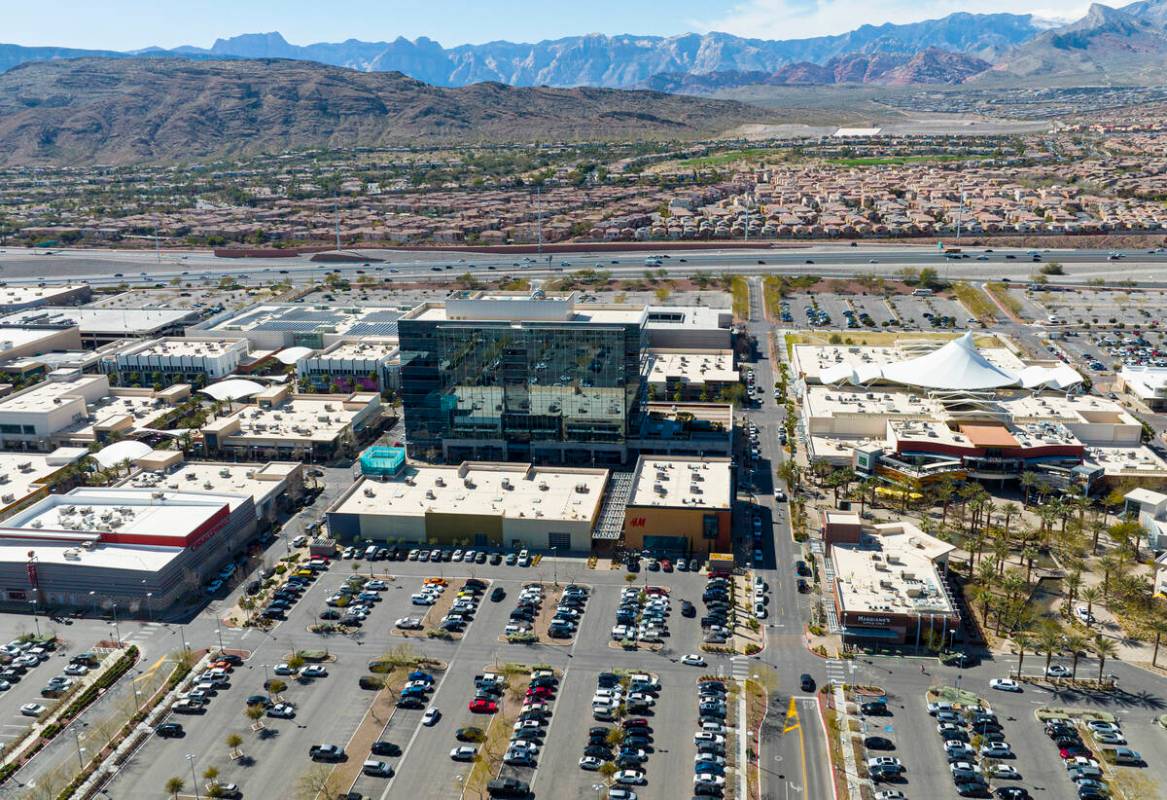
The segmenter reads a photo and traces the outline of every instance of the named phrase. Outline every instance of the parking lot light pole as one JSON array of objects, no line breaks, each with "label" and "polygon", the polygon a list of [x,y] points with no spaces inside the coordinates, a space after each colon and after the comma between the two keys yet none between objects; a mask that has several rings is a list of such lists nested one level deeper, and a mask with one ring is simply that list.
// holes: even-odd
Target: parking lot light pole
[{"label": "parking lot light pole", "polygon": [[118,648],[121,648],[120,630],[117,615],[118,604],[113,602],[112,606],[113,618],[113,622],[115,629],[115,636]]},{"label": "parking lot light pole", "polygon": [[83,752],[86,750],[80,746],[80,739],[81,731],[86,727],[86,723],[80,722],[75,724],[72,731],[74,735],[80,769],[84,772],[84,767]]},{"label": "parking lot light pole", "polygon": [[145,596],[146,600],[148,615],[148,620],[152,623],[152,592],[146,592]]},{"label": "parking lot light pole", "polygon": [[559,548],[555,546],[551,547],[553,563],[553,576],[554,586],[558,589],[557,568],[557,552]]},{"label": "parking lot light pole", "polygon": [[195,766],[196,754],[188,753],[184,756],[190,763],[193,787],[196,800],[201,800],[198,789],[198,783],[195,771]]},{"label": "parking lot light pole", "polygon": [[33,607],[33,617],[37,638],[39,639],[41,635],[39,626],[38,611],[37,605],[38,601],[34,598],[30,603]]},{"label": "parking lot light pole", "polygon": [[225,652],[223,642],[221,628],[221,620],[217,619],[217,633],[220,650],[220,654],[223,654]]}]

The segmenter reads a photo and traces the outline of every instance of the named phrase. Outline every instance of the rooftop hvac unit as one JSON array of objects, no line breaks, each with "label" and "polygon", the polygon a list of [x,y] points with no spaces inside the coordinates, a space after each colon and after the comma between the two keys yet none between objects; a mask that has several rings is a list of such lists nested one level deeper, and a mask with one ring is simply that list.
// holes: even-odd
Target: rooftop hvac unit
[{"label": "rooftop hvac unit", "polygon": [[28,472],[32,470],[33,466],[31,462],[22,462],[18,464],[18,469],[22,472]]},{"label": "rooftop hvac unit", "polygon": [[575,492],[582,494],[587,494],[589,491],[589,487],[587,483],[582,482],[575,485]]},{"label": "rooftop hvac unit", "polygon": [[31,528],[38,529],[43,528],[43,522],[39,519],[35,519],[31,524]]},{"label": "rooftop hvac unit", "polygon": [[364,495],[369,498],[375,497],[375,491],[370,487],[366,487],[364,490]]},{"label": "rooftop hvac unit", "polygon": [[185,480],[189,481],[193,481],[197,480],[198,475],[192,472],[188,472],[185,476]]},{"label": "rooftop hvac unit", "polygon": [[432,489],[428,489],[426,492],[426,498],[431,500],[436,499],[436,495]]},{"label": "rooftop hvac unit", "polygon": [[165,498],[165,493],[160,491],[156,491],[151,493],[151,498],[157,500],[161,500]]},{"label": "rooftop hvac unit", "polygon": [[544,481],[539,481],[538,488],[542,491],[549,491],[549,485]]},{"label": "rooftop hvac unit", "polygon": [[513,485],[509,478],[503,478],[501,482],[501,488],[509,490],[513,489]]},{"label": "rooftop hvac unit", "polygon": [[443,477],[439,476],[435,479],[435,485],[439,487],[443,487],[447,485],[446,484]]},{"label": "rooftop hvac unit", "polygon": [[15,501],[15,495],[11,493],[3,495],[0,499],[3,503],[7,504],[11,503]]},{"label": "rooftop hvac unit", "polygon": [[203,485],[203,489],[207,491],[211,491],[214,487],[211,481],[206,481]]},{"label": "rooftop hvac unit", "polygon": [[10,476],[6,473],[0,473],[0,484],[5,484],[10,482]]},{"label": "rooftop hvac unit", "polygon": [[75,561],[81,559],[81,551],[76,548],[71,548],[63,551],[63,557],[67,560]]}]

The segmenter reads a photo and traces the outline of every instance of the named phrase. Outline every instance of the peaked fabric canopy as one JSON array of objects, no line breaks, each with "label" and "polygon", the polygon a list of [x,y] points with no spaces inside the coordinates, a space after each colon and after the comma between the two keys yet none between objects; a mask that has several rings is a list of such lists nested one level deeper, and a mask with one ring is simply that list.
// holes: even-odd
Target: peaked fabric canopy
[{"label": "peaked fabric canopy", "polygon": [[925,388],[952,390],[977,390],[998,388],[1017,385],[1019,381],[1018,375],[994,365],[980,353],[974,345],[972,332],[968,332],[931,353],[899,363],[884,366],[882,371],[884,379],[897,383]]},{"label": "peaked fabric canopy", "polygon": [[276,354],[275,358],[282,363],[286,365],[292,365],[313,352],[312,348],[301,346],[293,346],[285,349]]},{"label": "peaked fabric canopy", "polygon": [[123,440],[109,445],[94,454],[94,458],[102,468],[108,468],[128,460],[133,461],[151,452],[152,448],[144,443],[133,440]]}]

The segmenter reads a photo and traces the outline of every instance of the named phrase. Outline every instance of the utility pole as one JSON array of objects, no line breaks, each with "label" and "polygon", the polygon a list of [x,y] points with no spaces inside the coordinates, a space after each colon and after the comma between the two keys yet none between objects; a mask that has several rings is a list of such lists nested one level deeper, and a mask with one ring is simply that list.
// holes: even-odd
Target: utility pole
[{"label": "utility pole", "polygon": [[542,257],[543,249],[542,218],[541,199],[541,186],[536,186],[537,225],[538,254]]},{"label": "utility pole", "polygon": [[340,226],[339,203],[338,195],[334,195],[334,205],[335,227],[336,249],[339,254],[341,247]]},{"label": "utility pole", "polygon": [[960,203],[958,212],[956,232],[956,239],[958,243],[960,239],[966,195],[964,182],[962,182],[960,190]]}]

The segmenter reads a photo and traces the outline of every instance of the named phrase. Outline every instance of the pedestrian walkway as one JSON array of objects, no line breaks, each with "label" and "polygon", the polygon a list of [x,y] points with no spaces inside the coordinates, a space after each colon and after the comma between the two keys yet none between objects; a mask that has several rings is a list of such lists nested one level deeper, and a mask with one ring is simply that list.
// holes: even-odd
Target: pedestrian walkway
[{"label": "pedestrian walkway", "polygon": [[838,659],[828,659],[825,663],[825,671],[829,682],[833,683],[837,686],[842,686],[846,681],[847,670],[845,661]]},{"label": "pedestrian walkway", "polygon": [[[846,700],[843,688],[843,682],[839,680],[834,682],[834,704],[838,718],[837,733],[840,737],[848,795],[851,800],[858,800],[862,797],[862,793],[854,749],[851,744],[852,735],[850,730],[849,719],[846,708]],[[835,662],[841,671],[842,667],[841,662]],[[831,662],[828,662],[828,676],[830,666]]]},{"label": "pedestrian walkway", "polygon": [[744,686],[744,682],[750,676],[750,665],[748,659],[742,656],[733,656],[731,660],[731,670],[734,680],[741,684],[741,688],[737,695],[737,724],[736,728],[737,772],[737,797],[744,798],[748,797],[747,790],[748,767],[747,748],[748,741],[747,696]]}]

